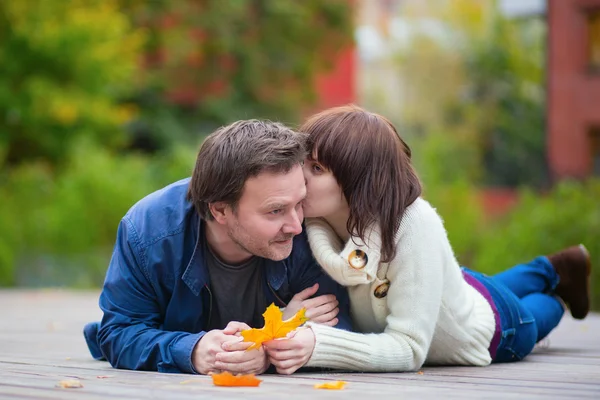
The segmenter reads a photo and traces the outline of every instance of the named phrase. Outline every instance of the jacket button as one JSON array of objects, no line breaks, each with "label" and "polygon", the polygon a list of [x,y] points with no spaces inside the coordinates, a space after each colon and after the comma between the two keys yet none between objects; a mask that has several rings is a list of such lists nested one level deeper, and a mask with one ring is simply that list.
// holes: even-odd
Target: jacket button
[{"label": "jacket button", "polygon": [[389,281],[386,279],[386,281],[375,288],[374,292],[374,296],[379,299],[386,297],[389,289],[390,285]]},{"label": "jacket button", "polygon": [[360,250],[357,249],[350,253],[348,257],[348,261],[351,267],[355,269],[361,269],[365,267],[368,261],[368,259],[367,255],[364,251]]}]

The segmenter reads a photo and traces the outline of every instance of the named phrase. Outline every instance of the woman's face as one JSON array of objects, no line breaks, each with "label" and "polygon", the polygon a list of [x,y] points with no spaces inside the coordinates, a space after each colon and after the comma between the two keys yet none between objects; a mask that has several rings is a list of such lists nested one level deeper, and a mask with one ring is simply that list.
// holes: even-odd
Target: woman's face
[{"label": "woman's face", "polygon": [[331,171],[330,171],[320,164],[316,158],[306,158],[303,171],[306,182],[307,192],[307,196],[304,202],[304,216],[309,218],[316,217],[327,217],[340,212],[348,210],[348,205],[340,186]]}]

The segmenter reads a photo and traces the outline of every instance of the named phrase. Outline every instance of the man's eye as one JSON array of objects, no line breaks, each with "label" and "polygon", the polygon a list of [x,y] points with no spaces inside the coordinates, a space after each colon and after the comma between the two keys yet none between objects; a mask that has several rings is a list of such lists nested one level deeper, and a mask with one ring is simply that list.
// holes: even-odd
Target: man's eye
[{"label": "man's eye", "polygon": [[281,213],[284,210],[280,209],[278,209],[270,211],[270,214],[276,215]]}]

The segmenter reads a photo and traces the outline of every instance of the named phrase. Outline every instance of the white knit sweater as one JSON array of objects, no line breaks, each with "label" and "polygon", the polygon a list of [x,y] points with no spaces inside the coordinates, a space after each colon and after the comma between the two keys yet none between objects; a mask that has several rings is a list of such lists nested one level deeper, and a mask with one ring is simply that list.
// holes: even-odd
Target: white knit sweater
[{"label": "white knit sweater", "polygon": [[[448,239],[440,217],[426,200],[419,198],[407,208],[396,236],[397,255],[390,263],[380,263],[381,240],[378,231],[372,228],[365,242],[353,237],[345,246],[327,222],[321,219],[307,219],[306,226],[310,245],[317,261],[337,282],[348,287],[351,305],[351,313],[356,329],[361,333],[351,332],[316,324],[310,324],[315,333],[316,345],[307,366],[324,367],[365,371],[409,371],[418,369],[424,364],[463,365],[485,366],[492,361],[488,350],[495,328],[495,319],[491,306],[483,296],[465,281]],[[348,262],[348,255],[357,249],[364,250],[369,261],[363,269],[353,269]],[[378,300],[374,295],[374,290],[386,278],[390,280],[388,295]]]}]

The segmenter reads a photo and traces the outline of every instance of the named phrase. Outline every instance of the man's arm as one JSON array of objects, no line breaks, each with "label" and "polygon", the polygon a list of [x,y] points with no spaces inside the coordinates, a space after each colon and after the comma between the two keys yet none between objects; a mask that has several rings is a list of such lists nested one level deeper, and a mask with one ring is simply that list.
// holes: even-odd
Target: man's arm
[{"label": "man's arm", "polygon": [[135,229],[126,216],[119,225],[117,239],[106,277],[99,304],[104,314],[98,334],[99,345],[104,355],[113,367],[126,369],[192,373],[196,372],[193,366],[192,355],[197,342],[203,337],[206,332],[194,333],[165,331],[160,329],[162,318],[154,289],[150,282],[147,269],[139,251],[139,238]]}]

